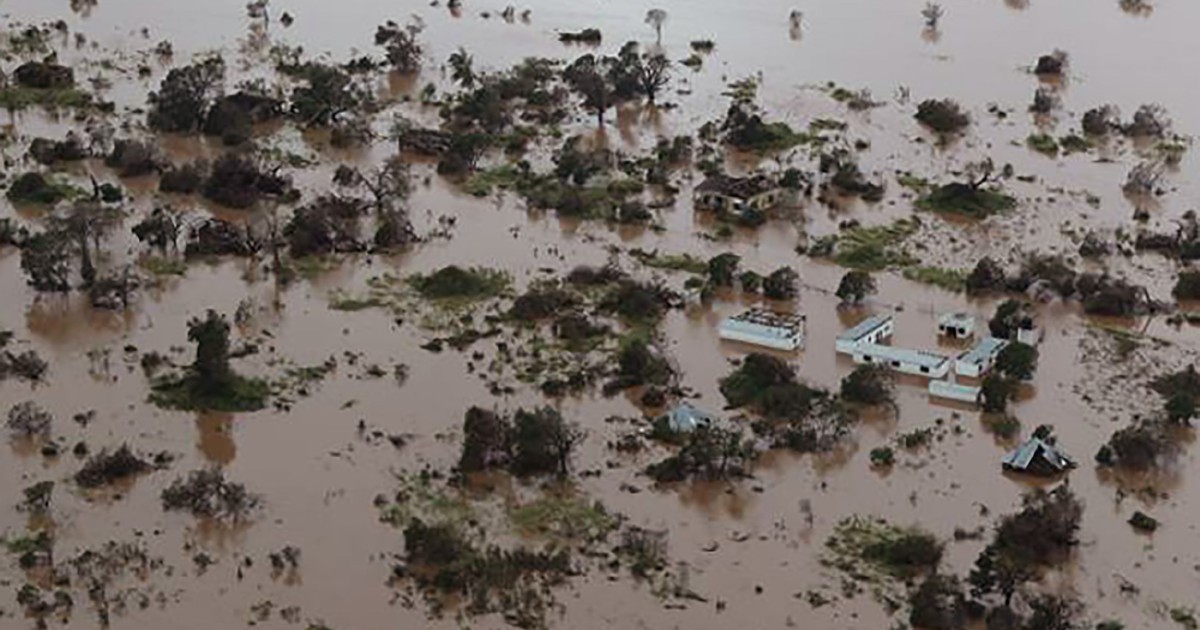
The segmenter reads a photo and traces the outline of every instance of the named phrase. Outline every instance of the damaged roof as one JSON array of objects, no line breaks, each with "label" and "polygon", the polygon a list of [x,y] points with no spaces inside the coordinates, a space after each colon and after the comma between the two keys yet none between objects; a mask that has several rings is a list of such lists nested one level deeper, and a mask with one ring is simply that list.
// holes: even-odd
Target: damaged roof
[{"label": "damaged roof", "polygon": [[1027,441],[1003,458],[1002,463],[1005,469],[1042,474],[1053,474],[1065,471],[1075,466],[1075,462],[1054,445],[1035,437]]},{"label": "damaged roof", "polygon": [[725,175],[717,175],[706,178],[695,190],[699,193],[716,193],[740,199],[747,200],[767,192],[774,190],[779,187],[771,178],[764,175],[756,175],[749,177],[732,177]]}]

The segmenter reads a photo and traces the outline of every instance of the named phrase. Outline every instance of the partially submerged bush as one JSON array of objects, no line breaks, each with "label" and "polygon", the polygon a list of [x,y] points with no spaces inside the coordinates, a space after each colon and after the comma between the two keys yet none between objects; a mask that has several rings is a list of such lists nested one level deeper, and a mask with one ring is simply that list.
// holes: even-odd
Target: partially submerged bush
[{"label": "partially submerged bush", "polygon": [[72,191],[69,187],[51,182],[48,178],[37,172],[27,172],[17,177],[9,187],[6,196],[9,200],[18,203],[28,203],[48,205],[52,205],[67,198]]},{"label": "partially submerged bush", "polygon": [[864,405],[881,405],[893,402],[895,375],[887,366],[863,364],[857,367],[841,381],[840,393],[843,400]]},{"label": "partially submerged bush", "polygon": [[125,444],[114,451],[104,450],[89,459],[79,471],[75,474],[74,479],[79,486],[85,488],[96,488],[109,485],[115,482],[144,472],[150,469],[150,464],[140,458]]},{"label": "partially submerged bush", "polygon": [[607,392],[643,385],[666,385],[672,378],[674,371],[667,360],[653,346],[640,336],[635,335],[623,339],[616,358],[617,364],[613,380],[604,387]]},{"label": "partially submerged bush", "polygon": [[910,609],[909,622],[913,627],[929,630],[959,630],[965,627],[967,619],[967,603],[959,580],[955,576],[935,573],[926,578],[910,597],[909,602]]},{"label": "partially submerged bush", "polygon": [[248,491],[243,484],[227,480],[221,470],[217,468],[195,470],[185,478],[177,479],[161,493],[163,508],[170,511],[186,511],[197,517],[219,520],[240,521],[249,516],[261,503],[261,499]]},{"label": "partially submerged bush", "polygon": [[965,285],[968,294],[975,295],[1001,290],[1005,287],[1007,281],[1005,272],[1002,266],[991,257],[982,257],[966,279]]},{"label": "partially submerged bush", "polygon": [[187,256],[213,256],[222,255],[249,256],[259,251],[263,245],[252,237],[247,229],[231,222],[210,217],[191,230],[185,250]]},{"label": "partially submerged bush", "polygon": [[462,449],[458,465],[461,472],[467,473],[505,467],[511,462],[513,447],[513,430],[511,424],[507,419],[495,412],[477,407],[471,407],[464,417]]},{"label": "partially submerged bush", "polygon": [[616,286],[608,291],[599,304],[600,309],[606,312],[615,313],[628,322],[639,323],[652,323],[661,319],[668,309],[677,307],[681,301],[677,294],[664,286],[627,280],[617,282]]},{"label": "partially submerged bush", "polygon": [[51,429],[53,418],[51,414],[32,401],[27,401],[16,404],[8,410],[6,426],[13,436],[28,438],[37,437],[48,437]]},{"label": "partially submerged bush", "polygon": [[46,166],[61,162],[78,161],[88,157],[89,153],[81,138],[73,131],[68,133],[63,140],[55,140],[39,137],[31,141],[28,151],[29,155],[37,162]]},{"label": "partially submerged bush", "polygon": [[1172,291],[1172,295],[1178,300],[1200,300],[1200,270],[1190,269],[1185,269],[1180,272],[1175,285]]},{"label": "partially submerged bush", "polygon": [[414,275],[408,282],[424,297],[431,299],[468,299],[475,300],[496,297],[506,290],[509,283],[507,275],[502,272],[483,268],[462,268],[451,264],[427,275]]},{"label": "partially submerged bush", "polygon": [[770,419],[802,420],[810,414],[816,404],[828,395],[823,391],[810,388],[797,381],[793,368],[781,359],[767,354],[750,353],[738,368],[720,381],[720,390],[730,407],[748,407]]},{"label": "partially submerged bush", "polygon": [[1194,365],[1189,365],[1180,371],[1157,378],[1151,384],[1152,389],[1164,398],[1168,420],[1181,424],[1188,424],[1197,412],[1197,408],[1200,404],[1200,375]]},{"label": "partially submerged bush", "polygon": [[964,130],[970,123],[970,118],[956,101],[949,99],[928,99],[919,104],[915,116],[916,120],[930,129],[940,134],[952,134]]},{"label": "partially submerged bush", "polygon": [[1173,441],[1170,436],[1169,427],[1163,422],[1151,420],[1143,420],[1112,433],[1109,440],[1099,451],[1096,457],[1097,463],[1106,466],[1119,466],[1130,470],[1141,471],[1153,468],[1176,450]]},{"label": "partially submerged bush", "polygon": [[835,294],[844,304],[860,304],[867,296],[876,292],[876,284],[874,278],[865,270],[852,270],[843,275]]},{"label": "partially submerged bush", "polygon": [[197,161],[168,167],[162,174],[159,181],[159,191],[166,193],[191,194],[199,192],[209,176],[210,167],[206,161]]},{"label": "partially submerged bush", "polygon": [[74,74],[71,68],[47,61],[29,61],[17,67],[13,73],[13,78],[18,85],[28,88],[47,90],[58,90],[71,88],[75,86]]},{"label": "partially submerged bush", "polygon": [[136,177],[157,172],[163,168],[164,160],[153,142],[129,139],[122,139],[115,142],[112,151],[105,159],[105,164],[116,171],[120,177]]},{"label": "partially submerged bush", "polygon": [[151,401],[163,407],[184,410],[204,410],[237,412],[258,410],[265,406],[269,391],[268,383],[260,379],[242,377],[233,371],[229,364],[230,358],[229,325],[223,316],[210,309],[203,319],[195,318],[188,322],[188,340],[196,344],[195,360],[182,374],[170,375],[156,380],[152,385]]},{"label": "partially submerged bush", "polygon": [[147,121],[152,128],[162,131],[188,133],[200,130],[204,124],[212,102],[225,76],[225,65],[222,57],[214,56],[190,65],[172,69],[164,79],[158,91],[149,95],[150,109]]},{"label": "partially submerged bush", "polygon": [[752,443],[745,440],[741,431],[713,425],[703,425],[682,436],[683,441],[678,451],[664,460],[648,466],[645,472],[656,481],[664,483],[685,481],[689,479],[722,480],[746,475],[756,453]]},{"label": "partially submerged bush", "polygon": [[575,451],[582,442],[586,434],[577,424],[565,420],[558,411],[548,406],[532,411],[518,410],[514,417],[514,453],[512,463],[512,471],[518,475],[554,474],[565,477],[569,472],[571,461]]},{"label": "partially submerged bush", "polygon": [[794,299],[798,293],[799,274],[792,267],[779,267],[764,279],[762,285],[763,295],[769,299],[780,300],[787,300]]},{"label": "partially submerged bush", "polygon": [[289,180],[278,173],[279,168],[269,168],[251,158],[228,153],[218,158],[213,164],[211,172],[202,189],[203,196],[215,202],[231,208],[242,209],[249,208],[265,196],[284,196],[288,191],[291,184]]},{"label": "partially submerged bush", "polygon": [[1081,123],[1082,129],[1086,134],[1094,136],[1104,136],[1114,130],[1120,129],[1119,111],[1112,105],[1104,105],[1089,110],[1084,113]]}]

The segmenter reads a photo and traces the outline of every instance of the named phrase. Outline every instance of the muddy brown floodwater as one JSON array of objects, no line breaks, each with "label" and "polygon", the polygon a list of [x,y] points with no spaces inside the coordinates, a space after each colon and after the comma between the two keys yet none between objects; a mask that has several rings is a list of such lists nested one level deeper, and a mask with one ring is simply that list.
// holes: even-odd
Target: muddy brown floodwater
[{"label": "muddy brown floodwater", "polygon": [[[679,107],[654,113],[627,107],[600,136],[583,113],[567,126],[627,154],[652,146],[658,136],[688,133],[725,112],[728,82],[758,74],[762,108],[799,129],[818,116],[846,120],[851,137],[869,142],[860,166],[890,181],[882,203],[849,202],[836,211],[809,200],[800,222],[780,221],[714,241],[711,222],[692,211],[689,183],[661,219],[662,230],[615,228],[528,211],[514,194],[474,198],[417,164],[411,205],[418,232],[430,231],[440,215],[457,219],[451,235],[391,256],[354,255],[320,273],[279,288],[259,261],[192,262],[186,274],[144,290],[127,313],[93,310],[85,295],[39,295],[27,286],[16,248],[0,248],[0,330],[13,330],[18,349],[35,349],[51,366],[45,384],[0,381],[0,411],[31,399],[53,414],[62,455],[47,457],[17,440],[0,451],[0,532],[7,540],[50,526],[60,559],[110,541],[136,542],[166,565],[117,586],[134,592],[111,625],[126,630],[328,626],[333,629],[507,627],[499,616],[435,618],[388,583],[394,555],[404,553],[402,532],[380,520],[374,499],[394,492],[399,473],[450,469],[457,461],[463,414],[470,405],[514,409],[547,403],[533,386],[496,399],[462,353],[421,350],[432,335],[382,309],[330,309],[330,292],[360,293],[379,274],[427,272],[449,264],[504,269],[521,289],[543,271],[604,264],[614,246],[709,257],[733,250],[747,269],[796,268],[803,287],[793,307],[808,315],[808,348],[792,358],[805,381],[832,389],[854,366],[833,351],[833,337],[870,312],[894,312],[898,345],[937,348],[937,314],[964,309],[987,320],[999,299],[977,300],[880,272],[878,293],[859,309],[839,309],[834,292],[844,269],[795,253],[798,240],[834,233],[845,219],[878,226],[912,214],[912,196],[894,181],[899,170],[936,180],[986,154],[1029,177],[1010,186],[1022,203],[1012,217],[962,224],[923,215],[929,264],[968,270],[982,254],[1014,262],[1022,251],[1076,252],[1070,233],[1128,228],[1135,209],[1120,188],[1136,156],[1123,144],[1102,160],[1095,153],[1053,158],[1028,150],[1024,139],[1035,130],[1078,131],[1081,112],[1111,102],[1127,116],[1143,103],[1162,103],[1180,134],[1200,132],[1200,84],[1188,72],[1200,53],[1200,3],[1158,0],[1146,15],[1122,11],[1117,0],[946,0],[938,34],[924,33],[917,0],[763,0],[741,3],[662,0],[668,14],[660,46],[674,59],[686,58],[693,39],[717,42],[699,71],[678,67],[666,100]],[[821,562],[829,533],[847,515],[875,515],[900,525],[919,524],[948,542],[944,571],[965,575],[987,540],[954,541],[955,529],[989,528],[1038,482],[1000,472],[1000,459],[1014,443],[992,437],[976,408],[934,403],[919,380],[899,380],[898,415],[870,414],[837,451],[820,455],[764,453],[749,480],[656,487],[640,471],[666,451],[621,455],[605,446],[630,427],[605,420],[642,414],[627,396],[576,395],[554,403],[589,432],[577,461],[574,491],[643,526],[668,530],[671,563],[688,566],[689,588],[709,600],[664,603],[649,585],[592,571],[563,587],[549,625],[561,628],[887,628],[902,622],[866,593],[844,599],[841,575]],[[1117,427],[1160,406],[1143,379],[1196,360],[1200,334],[1157,318],[1099,322],[1068,303],[1038,305],[1045,333],[1039,370],[1012,409],[1026,435],[1046,423],[1081,464],[1068,479],[1086,506],[1077,551],[1044,579],[1042,588],[1079,595],[1089,620],[1122,619],[1128,628],[1170,628],[1169,608],[1200,606],[1200,463],[1186,450],[1156,478],[1118,479],[1095,467],[1091,457]],[[591,49],[560,45],[557,32],[599,27],[608,53],[629,39],[653,44],[644,1],[518,1],[529,20],[504,21],[502,0],[465,0],[460,16],[425,0],[273,0],[266,38],[337,59],[372,52],[375,26],[387,20],[424,22],[425,66],[418,79],[382,81],[381,94],[414,95],[428,82],[450,89],[442,62],[461,45],[474,55],[479,70],[499,71],[531,55],[568,59]],[[61,20],[96,46],[57,45],[60,61],[108,77],[118,116],[133,121],[171,65],[151,59],[145,78],[134,71],[156,42],[172,41],[177,64],[200,52],[221,50],[245,78],[268,73],[252,44],[242,1],[103,0],[74,12],[67,0],[0,0],[5,26]],[[235,330],[235,341],[257,339],[263,351],[236,364],[248,374],[276,375],[282,363],[307,367],[337,356],[338,367],[287,411],[200,414],[156,409],[135,354],[156,351],[187,361],[187,321],[211,307],[230,316],[248,299],[254,316]],[[661,328],[665,347],[703,408],[722,409],[718,381],[747,350],[717,340],[717,324],[754,301],[719,293],[712,301],[670,312]],[[160,493],[174,478],[211,464],[263,497],[265,507],[249,522],[229,527],[161,509]],[[77,489],[69,480],[81,463],[69,451],[80,440],[96,451],[127,443],[141,453],[171,452],[171,466],[102,493]],[[289,126],[270,133],[273,144],[321,161],[292,173],[306,197],[325,188],[336,163],[376,164],[393,153],[391,142],[341,154]],[[958,99],[976,120],[964,138],[940,147],[912,120],[913,103],[930,97]],[[1148,226],[1167,229],[1200,199],[1195,151],[1170,170]],[[1039,126],[1025,110],[1039,82],[1028,67],[1055,48],[1070,52],[1070,73],[1058,90],[1064,106]],[[73,120],[31,110],[6,115],[5,172],[13,175],[25,139],[73,129]],[[1176,266],[1160,256],[1114,256],[1102,264],[1169,301]],[[0,565],[0,629],[35,627],[15,598],[27,575],[8,554]],[[915,452],[897,448],[897,464],[885,474],[871,468],[867,453],[905,432],[936,426],[939,439]],[[47,523],[17,509],[24,488],[45,479],[58,482]],[[853,113],[820,91],[830,81],[852,89],[869,88],[882,107]],[[160,147],[176,161],[219,154],[218,141],[165,136]],[[273,578],[267,557],[288,544],[303,550],[293,579]],[[1112,326],[1143,336],[1128,362],[1114,361]],[[126,180],[135,214],[154,207],[156,185]],[[112,259],[132,258],[140,246],[125,228],[106,246]],[[1125,523],[1136,509],[1151,511],[1164,526],[1148,537]],[[80,593],[68,627],[101,627]],[[2,202],[0,215],[36,225],[42,212]],[[298,617],[257,619],[256,606],[269,600],[277,610],[298,605]],[[399,108],[415,120],[436,123],[437,111],[408,103]],[[402,449],[358,431],[358,423],[405,439]],[[63,171],[116,178],[97,160]],[[682,285],[682,275],[640,268],[634,274]],[[177,202],[239,220],[246,213],[210,207],[193,199]],[[788,12],[803,10],[803,29],[789,33]],[[389,376],[396,364],[410,366],[402,387]],[[814,608],[804,596],[821,592],[834,603]],[[387,367],[389,377],[363,377],[370,363]],[[70,419],[88,409],[96,415],[86,426]],[[216,561],[202,571],[193,558],[201,552]],[[532,496],[538,484],[516,485],[513,493]],[[475,347],[493,356],[496,343],[484,339]],[[993,103],[1010,112],[1004,119],[987,113]],[[288,28],[277,21],[285,11],[296,18]]]}]

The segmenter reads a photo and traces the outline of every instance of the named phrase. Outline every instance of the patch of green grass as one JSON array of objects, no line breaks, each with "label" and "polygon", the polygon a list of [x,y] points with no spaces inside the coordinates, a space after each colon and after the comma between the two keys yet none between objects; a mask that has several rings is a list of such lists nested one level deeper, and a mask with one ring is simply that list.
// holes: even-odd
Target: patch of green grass
[{"label": "patch of green grass", "polygon": [[424,298],[438,300],[453,300],[476,301],[502,296],[510,286],[510,277],[503,271],[478,267],[466,268],[451,265],[442,268],[430,274],[416,274],[408,278],[408,284]]},{"label": "patch of green grass", "polygon": [[632,249],[629,254],[647,267],[675,271],[683,271],[695,274],[703,274],[707,272],[708,268],[707,262],[688,254],[660,254],[656,251],[650,252],[639,249]]},{"label": "patch of green grass", "polygon": [[450,488],[436,486],[430,477],[423,475],[399,477],[399,486],[394,493],[393,501],[380,505],[380,520],[397,527],[406,527],[415,519],[420,519],[428,523],[444,523],[462,526],[478,520],[479,516],[470,502],[460,493]]},{"label": "patch of green grass", "polygon": [[1069,155],[1073,153],[1087,152],[1094,146],[1092,141],[1085,137],[1077,134],[1070,134],[1063,137],[1059,140],[1059,145],[1064,155]]},{"label": "patch of green grass", "polygon": [[[839,265],[847,268],[876,271],[895,266],[903,267],[915,264],[916,259],[896,247],[920,228],[920,222],[916,219],[900,219],[888,225],[867,227],[859,226],[844,230],[834,238],[830,252],[832,259]],[[823,255],[817,251],[813,255]]]},{"label": "patch of green grass", "polygon": [[331,294],[329,301],[329,308],[333,310],[353,312],[379,307],[386,306],[385,302],[381,297],[374,295],[369,295],[362,297],[357,297],[349,295],[341,291],[336,291]]},{"label": "patch of green grass", "polygon": [[507,515],[517,531],[523,535],[547,535],[557,538],[573,540],[588,540],[601,537],[613,530],[618,524],[618,519],[609,513],[600,502],[589,503],[576,497],[564,497],[546,496],[526,504],[510,508]]},{"label": "patch of green grass", "polygon": [[1027,138],[1026,142],[1029,147],[1034,150],[1050,157],[1056,157],[1059,153],[1059,145],[1057,141],[1053,136],[1043,133],[1032,134]]},{"label": "patch of green grass", "polygon": [[476,172],[463,185],[464,191],[476,197],[483,197],[492,193],[495,188],[511,189],[516,187],[522,178],[522,173],[518,168],[512,165],[503,165],[494,168]]},{"label": "patch of green grass", "polygon": [[916,192],[924,192],[930,185],[929,181],[925,178],[920,177],[908,172],[899,172],[896,177],[898,184],[903,187]]},{"label": "patch of green grass", "polygon": [[959,183],[953,183],[934,187],[926,196],[915,202],[918,208],[928,211],[959,215],[974,218],[985,218],[993,214],[1009,210],[1016,206],[1016,199],[1001,191]]},{"label": "patch of green grass", "polygon": [[235,374],[231,376],[229,382],[219,391],[206,391],[197,385],[197,380],[193,375],[185,373],[163,377],[153,382],[150,401],[161,408],[191,411],[247,412],[260,410],[264,408],[271,393],[269,383],[263,379],[243,377]]},{"label": "patch of green grass", "polygon": [[139,263],[141,267],[153,275],[161,277],[166,276],[185,276],[187,269],[187,263],[184,259],[157,257],[148,257],[142,259]]},{"label": "patch of green grass", "polygon": [[967,273],[960,270],[926,266],[905,267],[901,273],[906,279],[938,287],[953,292],[961,292],[965,290]]},{"label": "patch of green grass", "polygon": [[315,256],[304,256],[290,260],[289,265],[292,271],[304,278],[310,280],[334,268],[336,262],[330,257],[313,255]]},{"label": "patch of green grass", "polygon": [[832,554],[832,564],[852,576],[873,579],[899,578],[904,579],[936,570],[943,556],[943,546],[933,535],[917,527],[900,527],[879,519],[854,516],[840,521],[825,545]]},{"label": "patch of green grass", "polygon": [[86,108],[93,104],[92,97],[87,93],[75,88],[49,89],[40,89],[17,86],[11,86],[0,90],[0,108],[12,111],[18,111],[37,106],[50,109]]}]

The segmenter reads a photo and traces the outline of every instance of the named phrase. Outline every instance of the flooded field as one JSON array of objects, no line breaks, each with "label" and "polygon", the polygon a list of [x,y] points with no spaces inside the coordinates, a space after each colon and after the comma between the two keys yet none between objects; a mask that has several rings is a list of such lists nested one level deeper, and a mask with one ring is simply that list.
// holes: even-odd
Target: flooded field
[{"label": "flooded field", "polygon": [[[4,158],[0,240],[0,628],[594,628],[1196,628],[1200,621],[1200,470],[1192,425],[1200,400],[1199,178],[1192,137],[1200,131],[1200,86],[1185,70],[1200,53],[1200,5],[1182,0],[820,0],[752,3],[419,1],[0,0],[0,154]],[[857,363],[834,340],[873,314],[893,317],[892,347],[930,350],[952,360],[993,334],[1008,344],[986,377],[950,376],[975,403],[931,397],[928,376]],[[720,339],[722,322],[752,307],[805,315],[804,348],[790,354]],[[1069,454],[1075,466],[1043,476],[1003,468],[1001,459],[1034,437]],[[955,311],[975,317],[974,341],[939,336],[938,319]],[[711,425],[681,428],[668,420],[684,401],[714,417]]]}]

